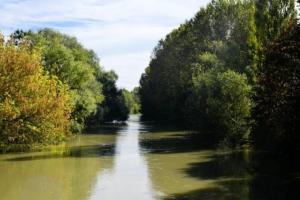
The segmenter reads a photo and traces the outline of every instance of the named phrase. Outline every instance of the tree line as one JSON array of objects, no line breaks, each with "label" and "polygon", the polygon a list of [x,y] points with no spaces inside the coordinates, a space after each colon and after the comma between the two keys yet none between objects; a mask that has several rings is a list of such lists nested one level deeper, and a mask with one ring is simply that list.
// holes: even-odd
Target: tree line
[{"label": "tree line", "polygon": [[266,149],[275,149],[279,151],[292,150],[299,150],[300,139],[299,132],[300,115],[299,111],[300,83],[300,50],[299,45],[300,37],[299,26],[297,19],[296,2],[292,0],[285,1],[281,0],[213,0],[205,8],[201,8],[192,19],[187,21],[160,41],[154,49],[149,65],[141,76],[139,92],[141,103],[141,111],[145,120],[156,120],[174,122],[180,122],[211,137],[218,144],[234,147],[251,144],[257,148]]},{"label": "tree line", "polygon": [[0,148],[5,151],[12,150],[26,150],[40,147],[46,145],[59,143],[72,133],[77,133],[88,127],[96,127],[105,122],[118,121],[123,121],[127,119],[130,112],[138,112],[138,108],[136,108],[134,94],[124,89],[118,89],[116,85],[117,75],[112,71],[105,71],[100,65],[99,59],[94,52],[83,47],[75,38],[47,28],[35,32],[18,30],[13,33],[7,41],[0,34]]}]

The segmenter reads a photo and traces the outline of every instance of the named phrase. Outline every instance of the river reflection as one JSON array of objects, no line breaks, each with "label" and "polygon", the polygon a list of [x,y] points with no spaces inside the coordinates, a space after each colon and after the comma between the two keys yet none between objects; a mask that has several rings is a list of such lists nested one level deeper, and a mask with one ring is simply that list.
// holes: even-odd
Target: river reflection
[{"label": "river reflection", "polygon": [[0,199],[7,200],[117,200],[213,200],[266,200],[299,199],[300,179],[300,163],[297,156],[285,157],[277,157],[262,153],[256,153],[249,151],[222,151],[210,147],[208,140],[200,134],[180,130],[176,128],[153,123],[141,123],[138,116],[131,116],[126,125],[118,125],[108,124],[85,135],[79,135],[72,139],[64,146],[59,146],[43,152],[8,154],[0,155]]},{"label": "river reflection", "polygon": [[130,116],[132,117],[128,120],[126,129],[120,131],[116,143],[116,151],[113,168],[109,170],[105,170],[101,172],[98,176],[98,181],[96,186],[93,191],[91,200],[101,199],[114,200],[120,199],[137,200],[150,200],[155,199],[154,194],[149,176],[148,171],[147,165],[141,152],[139,145],[139,132],[140,128],[138,116]]}]

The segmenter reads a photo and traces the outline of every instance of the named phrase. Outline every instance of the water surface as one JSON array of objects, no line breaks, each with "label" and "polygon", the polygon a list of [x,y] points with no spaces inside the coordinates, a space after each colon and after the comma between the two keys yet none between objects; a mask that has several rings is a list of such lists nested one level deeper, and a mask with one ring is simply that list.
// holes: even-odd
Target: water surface
[{"label": "water surface", "polygon": [[258,154],[248,151],[221,151],[209,147],[206,140],[197,134],[172,127],[151,123],[141,123],[138,116],[131,116],[126,125],[107,125],[98,130],[74,137],[66,145],[53,148],[42,152],[10,154],[0,155],[0,199],[11,200],[92,200],[100,199],[109,200],[146,200],[173,199],[177,200],[194,199],[230,200],[237,199],[299,199],[298,192],[300,188],[300,166],[297,158],[275,158],[262,153]]}]

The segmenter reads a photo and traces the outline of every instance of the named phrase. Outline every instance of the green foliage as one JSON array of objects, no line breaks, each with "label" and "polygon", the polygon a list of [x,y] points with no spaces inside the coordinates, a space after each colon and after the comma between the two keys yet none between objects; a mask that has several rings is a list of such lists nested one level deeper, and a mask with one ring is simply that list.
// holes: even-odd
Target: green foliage
[{"label": "green foliage", "polygon": [[267,148],[285,150],[299,150],[300,138],[299,134],[300,114],[300,106],[299,108],[300,97],[300,26],[293,20],[282,32],[278,38],[274,40],[274,41],[266,53],[265,60],[263,64],[263,67],[258,70],[258,84],[256,88],[256,97],[255,95],[256,105],[254,115],[257,122],[254,136],[255,144],[260,148]]},{"label": "green foliage", "polygon": [[131,92],[131,94],[133,98],[133,103],[134,101],[132,108],[132,112],[133,114],[137,114],[140,113],[141,106],[140,99],[139,91],[139,87],[135,87]]},{"label": "green foliage", "polygon": [[245,75],[241,75],[231,70],[224,72],[219,72],[214,70],[203,74],[198,79],[193,88],[192,93],[186,102],[186,117],[190,119],[192,125],[197,127],[201,130],[209,131],[212,137],[229,145],[239,145],[248,140],[249,132],[250,134],[249,118],[252,104],[250,98],[250,93],[251,89],[247,82],[247,79]]},{"label": "green foliage", "polygon": [[84,127],[85,123],[85,119],[97,110],[97,105],[103,101],[104,97],[102,93],[102,84],[96,80],[96,76],[100,73],[102,73],[98,60],[94,52],[85,49],[77,42],[76,38],[67,36],[49,29],[43,29],[35,33],[31,32],[23,33],[25,32],[16,31],[13,36],[16,41],[20,41],[20,38],[25,37],[25,39],[30,40],[33,45],[38,47],[41,49],[43,58],[43,64],[44,68],[50,75],[57,76],[59,80],[68,85],[71,91],[73,104],[76,107],[72,113],[72,132],[80,132]]},{"label": "green foliage", "polygon": [[117,75],[113,72],[107,72],[103,71],[99,64],[99,59],[93,51],[85,49],[77,40],[77,39],[46,28],[41,30],[36,33],[30,31],[28,32],[17,30],[12,36],[15,45],[19,45],[24,40],[28,41],[32,47],[40,49],[42,53],[43,66],[50,76],[54,76],[58,77],[60,81],[69,86],[72,103],[75,106],[71,116],[72,121],[71,124],[72,132],[80,132],[86,125],[91,126],[99,125],[104,122],[116,120],[121,121],[126,120],[128,116],[128,111],[122,91],[117,88],[115,83],[117,79]]},{"label": "green foliage", "polygon": [[260,1],[256,0],[255,2],[256,8],[255,17],[257,33],[258,40],[259,40],[263,48],[267,48],[270,43],[280,33],[282,28],[288,23],[290,19],[294,19],[296,15],[295,4],[295,0],[264,0]]},{"label": "green foliage", "polygon": [[249,31],[251,36],[249,46],[249,50],[252,54],[252,67],[254,76],[255,96],[254,94],[255,106],[253,116],[256,122],[253,134],[254,145],[258,148],[275,150],[278,152],[281,150],[299,150],[300,138],[296,135],[299,131],[299,111],[297,101],[299,102],[299,86],[297,86],[299,77],[298,63],[299,57],[298,49],[299,37],[299,31],[295,21],[296,15],[295,4],[295,0],[277,0],[273,1],[266,0],[253,2],[255,13],[253,18],[254,22],[252,27]]},{"label": "green foliage", "polygon": [[170,33],[164,40],[160,41],[158,45],[155,49],[148,70],[141,78],[141,90],[142,112],[146,118],[153,118],[163,120],[182,120],[185,112],[184,103],[188,94],[188,90],[193,84],[193,78],[196,74],[200,74],[212,68],[221,68],[224,66],[229,69],[239,72],[245,72],[250,62],[248,58],[247,41],[248,20],[251,12],[247,10],[250,4],[237,1],[214,1],[208,5],[206,9],[202,9],[196,14],[194,18],[182,25],[177,29]]},{"label": "green foliage", "polygon": [[[262,77],[257,77],[265,65],[264,59],[272,41],[276,38],[282,29],[290,20],[295,18],[295,0],[286,1],[280,0],[271,1],[267,0],[215,0],[202,9],[191,19],[167,35],[165,39],[160,41],[154,50],[149,66],[140,79],[140,90],[141,110],[144,119],[175,121],[193,125],[191,127],[211,132],[219,140],[224,140],[231,145],[238,145],[248,138],[250,127],[250,110],[253,104],[253,87],[260,87]],[[270,91],[274,90],[270,86]]]},{"label": "green foliage", "polygon": [[138,114],[139,112],[140,106],[138,101],[137,92],[139,92],[135,90],[135,91],[130,92],[124,89],[123,88],[122,93],[123,97],[125,101],[125,104],[127,108],[129,111],[129,113],[134,114]]},{"label": "green foliage", "polygon": [[11,40],[5,43],[2,36],[0,36],[0,148],[5,151],[10,150],[22,150],[31,149],[39,146],[58,143],[64,139],[69,130],[69,119],[72,107],[71,104],[71,99],[69,95],[69,88],[54,76],[51,76],[42,69],[40,55],[35,49],[30,50],[25,42],[20,42],[17,48]]},{"label": "green foliage", "polygon": [[250,3],[252,4],[250,10],[252,13],[249,19],[249,35],[248,40],[249,52],[251,60],[252,74],[252,78],[255,83],[256,79],[256,74],[258,69],[263,67],[263,65],[265,54],[272,42],[278,35],[281,31],[284,26],[291,20],[295,19],[296,15],[295,4],[295,0],[254,0]]},{"label": "green foliage", "polygon": [[106,122],[111,122],[115,120],[118,121],[123,121],[127,120],[129,112],[130,112],[128,107],[126,105],[125,99],[122,93],[122,91],[117,88],[116,83],[116,82],[118,78],[114,71],[110,71],[108,72],[104,72],[100,74],[97,76],[97,80],[103,85],[103,89],[102,90],[105,97],[105,100],[100,104],[98,104],[96,112],[88,118],[87,123],[88,126],[91,127],[99,126],[101,123]]},{"label": "green foliage", "polygon": [[[250,15],[254,13],[248,8],[252,5],[247,1],[220,1],[211,2],[206,8],[202,8],[193,18],[166,36],[164,40],[160,41],[158,45],[155,49],[149,67],[142,76],[140,81],[141,111],[145,119],[180,121],[211,132],[217,132],[211,128],[215,127],[219,133],[221,129],[225,129],[223,133],[228,135],[218,136],[214,133],[212,134],[221,140],[228,138],[230,143],[239,144],[243,137],[240,135],[248,135],[249,130],[246,126],[246,118],[249,117],[250,101],[248,96],[249,90],[246,79],[242,74],[240,78],[238,73],[246,73],[251,62],[249,58],[248,46],[246,42],[248,38],[248,26]],[[241,87],[236,90],[237,94],[231,91],[235,81],[241,81]],[[225,106],[233,107],[232,114]],[[235,101],[244,100],[240,105],[235,104]],[[214,116],[212,111],[206,114],[207,109],[215,110]],[[227,81],[222,88],[222,81]],[[230,134],[237,136],[234,140]],[[236,114],[236,119],[232,116]],[[216,76],[214,80],[212,76]],[[240,113],[237,111],[241,109]]]}]

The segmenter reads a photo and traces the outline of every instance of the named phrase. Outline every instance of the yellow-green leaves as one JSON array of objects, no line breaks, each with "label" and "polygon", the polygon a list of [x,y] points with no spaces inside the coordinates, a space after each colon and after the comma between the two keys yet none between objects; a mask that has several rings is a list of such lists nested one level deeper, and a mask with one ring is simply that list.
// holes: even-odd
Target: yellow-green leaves
[{"label": "yellow-green leaves", "polygon": [[69,129],[69,119],[72,108],[70,102],[70,98],[67,86],[58,81],[57,77],[48,75],[42,70],[40,55],[36,50],[30,50],[25,42],[15,47],[12,41],[4,42],[4,39],[0,44],[0,147],[3,149],[29,149],[37,146],[56,143],[63,140]]}]

